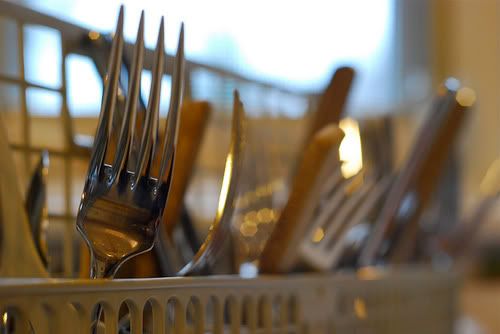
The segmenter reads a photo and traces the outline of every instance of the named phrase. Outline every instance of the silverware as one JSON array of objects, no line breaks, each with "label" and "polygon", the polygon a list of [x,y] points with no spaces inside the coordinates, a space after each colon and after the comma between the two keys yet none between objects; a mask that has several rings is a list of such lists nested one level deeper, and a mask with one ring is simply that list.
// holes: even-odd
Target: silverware
[{"label": "silverware", "polygon": [[[45,178],[48,161],[47,152],[43,151],[40,161],[35,170],[28,189],[27,198],[24,209],[21,205],[21,195],[17,186],[17,176],[5,133],[0,118],[0,153],[3,158],[0,168],[0,278],[11,277],[29,277],[36,278],[49,276],[47,269],[47,253],[43,230],[47,221],[46,198],[46,187]],[[0,324],[0,333],[5,334],[11,333],[15,323],[15,317],[8,312],[4,312]]]},{"label": "silverware", "polygon": [[[175,245],[169,251],[161,249],[161,242],[156,243],[153,252],[144,253],[134,258],[121,268],[118,274],[121,277],[146,277],[171,276],[177,274],[176,264],[189,261],[202,244],[196,233],[191,217],[183,200],[185,191],[208,119],[211,112],[210,106],[207,102],[199,101],[184,101],[180,113],[178,143],[177,152],[174,164],[174,173],[176,177],[172,180],[172,184],[159,232],[160,239],[167,235],[171,235]],[[86,38],[86,42],[92,46],[94,64],[104,80],[106,72],[106,60],[109,56],[112,42],[112,38],[100,34],[98,38]],[[131,62],[126,51],[122,57],[122,66],[119,81],[119,88],[124,96],[128,95],[128,85],[131,69]],[[136,127],[143,121],[146,110],[146,105],[140,93]],[[137,160],[138,148],[135,144],[129,157],[129,165]],[[124,108],[125,98],[118,100],[119,107]],[[115,117],[112,121],[119,124],[120,120]],[[83,257],[88,254],[82,253]]]},{"label": "silverware", "polygon": [[[152,252],[145,253],[131,260],[119,272],[119,277],[146,277],[171,276],[177,273],[176,263],[189,262],[202,244],[195,231],[185,205],[184,199],[187,187],[195,166],[195,162],[211,110],[210,103],[199,101],[185,101],[182,106],[180,112],[178,141],[173,170],[175,176],[172,180],[172,184],[159,229],[159,239]],[[175,249],[162,249],[162,239],[168,236],[172,241],[172,245]]]},{"label": "silverware", "polygon": [[263,273],[288,273],[298,265],[298,244],[308,230],[320,197],[320,190],[325,179],[338,164],[338,146],[343,137],[342,131],[333,123],[325,127],[315,135],[305,151],[294,179],[288,202],[283,210],[277,223],[260,256],[259,270]]},{"label": "silverware", "polygon": [[41,260],[33,239],[18,183],[18,178],[16,174],[16,169],[2,121],[0,120],[0,154],[2,157],[2,162],[0,165],[0,277],[35,277],[37,278],[49,276],[45,266]]},{"label": "silverware", "polygon": [[39,162],[36,166],[31,178],[26,197],[25,205],[32,236],[39,255],[45,267],[48,267],[48,252],[46,240],[47,227],[48,223],[47,198],[47,176],[49,164],[49,157],[47,151],[42,151]]},{"label": "silverware", "polygon": [[317,217],[312,221],[310,229],[301,242],[299,246],[300,257],[303,264],[309,268],[320,271],[329,271],[338,267],[341,261],[347,261],[343,258],[345,253],[353,254],[360,245],[367,234],[361,231],[369,232],[369,227],[362,224],[368,224],[370,215],[386,194],[393,177],[388,175],[378,180],[370,176],[365,176],[362,170],[361,172],[345,181],[337,183],[332,194],[327,197],[326,204],[321,208]]},{"label": "silverware", "polygon": [[211,106],[206,102],[194,101],[184,103],[181,109],[179,135],[178,153],[174,162],[174,173],[175,177],[172,182],[172,187],[162,219],[162,223],[159,244],[162,238],[167,236],[174,241],[175,248],[179,251],[174,253],[158,248],[156,252],[157,257],[160,261],[161,271],[164,276],[176,275],[177,271],[172,265],[172,258],[169,262],[165,255],[176,255],[181,257],[180,262],[186,263],[190,261],[199,248],[201,244],[186,208],[184,200],[189,181],[194,171],[195,163],[208,122],[209,117],[211,113]]},{"label": "silverware", "polygon": [[391,130],[388,118],[359,120],[363,167],[355,176],[344,177],[340,169],[333,168],[330,175],[325,181],[322,188],[316,216],[312,217],[311,227],[298,245],[300,261],[305,270],[312,269],[320,271],[329,271],[346,264],[352,265],[352,261],[370,230],[370,222],[374,213],[384,197],[393,178],[392,171],[392,159],[390,143]]},{"label": "silverware", "polygon": [[[181,113],[199,111],[200,115],[186,115],[184,119],[190,124],[198,129],[196,137],[190,138],[191,144],[183,145],[179,144],[177,149],[179,153],[174,164],[174,175],[185,180],[179,180],[177,194],[178,198],[170,203],[171,199],[170,194],[167,203],[167,208],[171,205],[178,206],[170,208],[177,210],[169,212],[165,211],[162,220],[164,224],[160,226],[158,239],[154,249],[163,276],[169,276],[176,275],[180,276],[200,274],[213,272],[214,266],[220,258],[220,253],[225,251],[225,241],[230,237],[229,230],[234,208],[234,204],[242,161],[245,138],[245,116],[244,109],[239,97],[239,93],[235,90],[234,97],[230,147],[227,156],[216,216],[209,229],[209,233],[204,241],[197,246],[190,239],[195,234],[195,230],[189,230],[190,225],[184,221],[178,222],[178,216],[184,192],[182,182],[186,182],[189,173],[188,169],[192,168],[193,160],[195,156],[196,147],[201,139],[202,130],[209,112],[207,103],[201,103],[183,106]],[[190,132],[185,129],[182,137],[182,122],[181,125],[179,138],[185,141]],[[184,174],[175,172],[184,167]]]},{"label": "silverware", "polygon": [[[121,129],[110,129],[111,121],[115,112],[121,112],[116,107],[116,103],[123,45],[123,7],[121,7],[108,66],[108,73],[102,101],[101,111],[88,173],[77,218],[77,228],[86,242],[91,252],[91,278],[112,278],[122,263],[134,256],[147,251],[153,247],[160,218],[164,209],[171,181],[177,129],[177,123],[183,78],[183,26],[180,32],[165,139],[163,146],[159,154],[154,154],[159,108],[161,81],[164,63],[164,25],[162,17],[155,53],[152,84],[140,142],[138,159],[129,171],[127,167],[127,162],[133,143],[135,124],[135,116],[139,93],[144,47],[144,13],[142,13],[135,46],[132,68]],[[109,152],[108,145],[112,131],[119,131],[118,142],[115,152]],[[160,161],[159,172],[155,175],[152,167],[155,162]],[[111,165],[105,163],[106,156],[111,156],[113,161]]]},{"label": "silverware", "polygon": [[226,157],[224,173],[215,218],[210,227],[206,238],[191,260],[180,269],[177,274],[183,276],[197,273],[203,270],[210,270],[214,266],[224,247],[226,239],[230,237],[230,225],[234,210],[237,187],[242,164],[243,150],[245,139],[244,125],[245,115],[243,105],[240,100],[238,91],[234,91],[233,113],[232,122],[230,147]]},{"label": "silverware", "polygon": [[467,109],[473,105],[475,98],[474,92],[467,88],[460,88],[455,79],[449,79],[440,90],[438,97],[414,144],[410,155],[390,190],[384,205],[359,259],[361,265],[373,265],[378,260],[383,258],[392,263],[401,263],[409,260],[414,253],[417,234],[419,229],[418,222],[421,214],[428,203],[452,146],[458,134]]}]

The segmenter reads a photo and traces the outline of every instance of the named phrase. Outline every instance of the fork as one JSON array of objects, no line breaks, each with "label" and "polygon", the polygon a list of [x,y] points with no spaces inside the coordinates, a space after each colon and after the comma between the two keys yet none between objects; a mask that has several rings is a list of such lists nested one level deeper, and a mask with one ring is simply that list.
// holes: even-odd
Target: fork
[{"label": "fork", "polygon": [[[91,254],[91,278],[112,278],[123,263],[132,257],[147,251],[153,247],[161,215],[164,209],[170,186],[178,123],[179,104],[181,100],[183,76],[183,46],[184,30],[181,24],[179,40],[174,66],[173,80],[166,132],[162,149],[156,151],[155,147],[158,125],[161,82],[164,65],[164,19],[161,19],[154,59],[152,84],[140,139],[137,160],[129,170],[127,164],[133,144],[136,111],[138,102],[144,47],[144,12],[142,12],[135,46],[127,97],[115,152],[108,152],[111,132],[117,130],[110,127],[113,114],[120,111],[116,106],[120,70],[123,48],[123,22],[124,10],[121,6],[108,64],[108,72],[101,107],[100,115],[88,172],[77,217],[77,229],[87,244]],[[105,163],[105,157],[114,153],[111,166]],[[152,165],[159,162],[159,170],[155,176]]]},{"label": "fork", "polygon": [[343,259],[343,254],[352,242],[350,235],[364,223],[369,220],[369,216],[386,193],[393,175],[386,175],[378,179],[371,175],[367,175],[366,171],[362,171],[347,180],[342,177],[339,172],[332,174],[331,179],[337,180],[331,193],[326,196],[327,203],[321,209],[318,215],[312,220],[310,229],[299,245],[299,255],[303,264],[310,268],[321,271],[329,271],[336,268]]}]

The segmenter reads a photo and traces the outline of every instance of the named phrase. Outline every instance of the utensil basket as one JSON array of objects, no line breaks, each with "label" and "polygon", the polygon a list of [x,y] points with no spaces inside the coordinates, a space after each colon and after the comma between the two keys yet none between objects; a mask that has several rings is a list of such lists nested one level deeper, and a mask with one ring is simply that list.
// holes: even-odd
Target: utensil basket
[{"label": "utensil basket", "polygon": [[[455,315],[456,277],[449,273],[437,273],[425,270],[406,269],[387,273],[364,272],[329,275],[315,274],[286,276],[267,276],[251,279],[229,276],[217,276],[198,278],[172,278],[102,281],[59,279],[0,279],[0,328],[14,329],[13,333],[89,333],[93,311],[99,303],[103,306],[105,333],[116,333],[124,315],[129,314],[131,333],[380,333],[388,334],[415,333],[452,333]],[[66,57],[72,53],[92,57],[92,50],[79,42],[89,34],[88,30],[34,11],[5,0],[0,0],[0,17],[14,27],[14,37],[19,55],[24,55],[24,26],[35,26],[48,28],[58,33],[62,53],[60,86],[56,87],[29,81],[24,74],[24,57],[15,60],[20,73],[12,74],[0,73],[0,83],[20,89],[20,113],[23,124],[19,142],[11,144],[15,151],[24,155],[27,173],[33,156],[43,149],[33,144],[30,135],[30,113],[26,100],[27,89],[39,89],[61,95],[62,104],[59,116],[63,125],[65,144],[63,149],[48,148],[50,154],[63,160],[65,175],[62,182],[64,211],[50,214],[50,221],[63,220],[65,229],[62,251],[64,257],[62,274],[68,277],[74,275],[74,206],[71,195],[74,187],[73,161],[87,158],[84,152],[75,149],[75,136],[70,120],[65,73]],[[187,61],[187,79],[196,68],[208,70],[233,82],[253,83],[265,88],[271,88],[290,95],[298,95],[262,82],[256,82],[226,71]]]},{"label": "utensil basket", "polygon": [[404,270],[397,272],[381,274],[351,273],[331,275],[311,274],[307,275],[279,276],[267,276],[251,279],[227,276],[99,281],[81,280],[0,280],[0,308],[4,322],[7,314],[15,324],[15,328],[21,333],[28,332],[31,328],[34,333],[89,333],[91,324],[92,312],[99,302],[103,307],[105,333],[117,333],[120,312],[128,308],[131,333],[393,333],[452,333],[455,315],[456,278],[453,274],[411,270]]}]

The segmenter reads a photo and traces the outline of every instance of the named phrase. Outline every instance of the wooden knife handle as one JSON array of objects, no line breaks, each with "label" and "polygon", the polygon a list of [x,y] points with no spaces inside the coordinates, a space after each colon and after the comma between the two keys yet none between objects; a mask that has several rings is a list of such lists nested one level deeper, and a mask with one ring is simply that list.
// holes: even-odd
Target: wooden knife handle
[{"label": "wooden knife handle", "polygon": [[306,143],[310,142],[313,136],[325,126],[331,123],[338,123],[342,115],[350,90],[355,74],[354,68],[348,67],[340,67],[333,74],[330,82],[320,98],[318,106],[312,117],[311,123],[308,134],[306,138]]},{"label": "wooden knife handle", "polygon": [[319,192],[322,176],[322,170],[326,168],[334,168],[334,166],[327,166],[327,162],[332,161],[332,155],[338,156],[337,150],[344,133],[334,124],[330,124],[317,133],[312,139],[305,151],[294,179],[288,201],[282,212],[278,221],[261,255],[259,267],[262,273],[285,273],[293,269],[297,255],[299,240],[305,233],[311,220],[311,216],[317,203],[316,196]]},{"label": "wooden knife handle", "polygon": [[179,220],[181,213],[185,193],[191,176],[194,170],[195,163],[207,125],[211,109],[210,104],[206,102],[184,102],[180,117],[179,134],[174,164],[173,178],[162,220],[170,234],[173,228]]}]

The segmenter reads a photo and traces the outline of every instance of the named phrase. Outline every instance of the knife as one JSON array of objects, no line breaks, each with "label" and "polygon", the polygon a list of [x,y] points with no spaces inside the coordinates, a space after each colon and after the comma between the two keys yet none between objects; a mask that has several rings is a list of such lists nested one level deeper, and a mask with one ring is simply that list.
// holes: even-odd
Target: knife
[{"label": "knife", "polygon": [[313,114],[305,141],[306,144],[310,142],[315,134],[325,126],[328,124],[333,123],[338,124],[344,111],[347,100],[355,74],[354,68],[349,67],[339,67],[334,73],[328,85],[321,96],[317,108]]},{"label": "knife", "polygon": [[298,244],[307,231],[318,202],[319,202],[320,190],[325,177],[338,167],[338,146],[343,137],[343,132],[334,124],[329,124],[313,136],[305,151],[296,173],[288,200],[268,240],[260,257],[259,269],[261,273],[286,273],[291,271],[298,263]]},{"label": "knife", "polygon": [[458,88],[457,79],[448,79],[438,92],[438,96],[426,120],[421,128],[410,154],[390,191],[370,236],[361,254],[359,261],[360,265],[373,265],[378,259],[385,259],[391,263],[402,263],[409,260],[413,254],[419,228],[418,224],[419,218],[429,201],[430,195],[434,190],[448,156],[456,139],[468,109],[474,104],[475,94],[470,88]]}]

